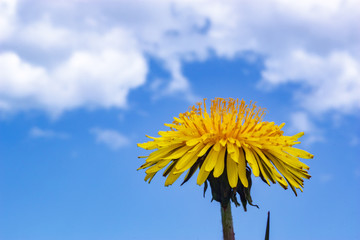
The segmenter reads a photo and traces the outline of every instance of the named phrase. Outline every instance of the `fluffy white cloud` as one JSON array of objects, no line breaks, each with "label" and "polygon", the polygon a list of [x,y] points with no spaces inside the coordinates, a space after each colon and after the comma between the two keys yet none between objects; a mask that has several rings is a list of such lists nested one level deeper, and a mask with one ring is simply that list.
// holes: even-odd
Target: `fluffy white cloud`
[{"label": "fluffy white cloud", "polygon": [[[126,97],[130,90],[144,84],[147,72],[146,54],[161,60],[168,69],[172,78],[163,93],[183,92],[187,98],[192,99],[191,85],[182,72],[182,65],[184,61],[207,60],[210,50],[220,57],[232,58],[245,51],[264,56],[265,67],[262,73],[261,86],[275,86],[292,82],[300,85],[294,96],[304,109],[315,112],[325,112],[329,110],[348,112],[359,108],[360,84],[360,31],[360,9],[356,0],[339,0],[319,1],[309,0],[298,2],[279,0],[265,1],[255,0],[230,1],[210,0],[192,1],[188,0],[116,1],[86,1],[86,9],[83,1],[50,2],[46,1],[21,1],[16,8],[15,2],[1,0],[4,7],[0,7],[0,21],[7,23],[0,25],[0,32],[6,32],[3,42],[5,47],[0,49],[0,58],[6,62],[6,68],[0,65],[0,109],[20,109],[36,107],[58,114],[65,110],[80,107],[126,107]],[[30,5],[37,5],[34,12],[25,11]],[[22,71],[29,73],[15,80]],[[7,31],[10,21],[15,24]],[[7,60],[11,58],[13,65]]]},{"label": "fluffy white cloud", "polygon": [[40,91],[45,88],[48,81],[48,75],[45,69],[40,66],[35,66],[21,60],[18,55],[12,52],[6,52],[1,54],[0,55],[0,102],[4,103],[0,107],[5,110],[11,110],[17,105],[21,108],[27,108],[37,103],[37,99],[41,96]]},{"label": "fluffy white cloud", "polygon": [[111,149],[116,150],[122,147],[127,146],[130,142],[130,140],[125,136],[118,132],[114,130],[97,128],[93,128],[92,130],[91,128],[91,133],[94,134],[98,143],[102,143],[110,147]]},{"label": "fluffy white cloud", "polygon": [[[147,70],[147,66],[143,56],[136,47],[132,44],[132,40],[124,30],[120,29],[113,29],[103,36],[98,35],[93,37],[97,39],[93,42],[84,42],[89,45],[83,50],[79,49],[70,52],[68,57],[63,60],[58,62],[55,66],[38,65],[27,62],[14,52],[4,52],[0,53],[0,109],[10,111],[33,108],[44,109],[54,116],[56,116],[66,110],[84,106],[89,107],[125,107],[127,94],[131,89],[142,85],[145,81]],[[46,43],[56,45],[56,42],[50,40]],[[98,46],[99,42],[106,44]],[[127,40],[128,44],[123,43]]]},{"label": "fluffy white cloud", "polygon": [[49,17],[44,17],[34,21],[18,29],[18,37],[20,38],[14,41],[19,41],[20,45],[22,43],[29,46],[34,46],[46,49],[55,48],[64,48],[72,45],[76,40],[77,36],[71,32],[71,30],[64,27],[59,27],[53,26]]},{"label": "fluffy white cloud", "polygon": [[17,1],[15,0],[0,0],[0,43],[9,36],[12,32],[15,19],[16,11],[16,5]]},{"label": "fluffy white cloud", "polygon": [[341,112],[348,112],[352,110],[360,108],[360,62],[347,52],[340,52],[334,51],[328,56],[323,57],[300,50],[295,50],[287,56],[283,58],[269,58],[266,62],[266,69],[263,73],[263,80],[275,85],[287,82],[294,82],[301,83],[306,87],[298,92],[296,98],[301,105],[310,111],[315,113],[319,112],[323,112],[327,110],[337,110]]}]

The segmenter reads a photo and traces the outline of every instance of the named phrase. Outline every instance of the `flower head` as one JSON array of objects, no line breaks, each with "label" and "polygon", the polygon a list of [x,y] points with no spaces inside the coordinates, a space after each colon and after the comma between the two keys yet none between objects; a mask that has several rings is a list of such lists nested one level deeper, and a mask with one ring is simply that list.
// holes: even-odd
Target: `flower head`
[{"label": "flower head", "polygon": [[206,101],[199,103],[188,111],[179,115],[172,124],[165,124],[171,130],[159,132],[160,137],[147,137],[153,140],[137,145],[148,150],[155,150],[146,157],[146,162],[138,169],[147,169],[145,180],[150,182],[156,173],[166,167],[163,175],[166,176],[165,186],[173,184],[183,173],[187,172],[183,183],[189,180],[198,168],[200,170],[197,176],[197,184],[202,185],[208,179],[213,188],[217,179],[225,179],[229,189],[250,189],[251,179],[249,175],[250,169],[256,177],[260,177],[268,184],[278,182],[285,190],[289,185],[296,194],[296,187],[302,191],[304,177],[310,179],[308,172],[309,167],[299,160],[299,158],[313,158],[312,154],[292,146],[301,143],[297,140],[305,133],[299,133],[293,136],[284,136],[281,129],[285,124],[277,125],[273,122],[263,121],[264,109],[257,107],[253,102],[248,105],[242,100],[217,98],[211,101],[210,113],[206,108]]}]

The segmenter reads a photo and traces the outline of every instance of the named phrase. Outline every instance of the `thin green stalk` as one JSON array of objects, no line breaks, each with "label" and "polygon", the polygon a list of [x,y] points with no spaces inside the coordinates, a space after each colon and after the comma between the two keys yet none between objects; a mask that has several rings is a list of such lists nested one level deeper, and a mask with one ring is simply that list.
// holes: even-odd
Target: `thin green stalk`
[{"label": "thin green stalk", "polygon": [[269,236],[270,226],[270,211],[268,211],[267,225],[266,228],[265,240],[269,240]]},{"label": "thin green stalk", "polygon": [[231,211],[231,203],[228,203],[227,206],[221,206],[222,228],[223,226],[223,239],[226,240],[235,240],[235,236],[233,228],[233,223]]}]

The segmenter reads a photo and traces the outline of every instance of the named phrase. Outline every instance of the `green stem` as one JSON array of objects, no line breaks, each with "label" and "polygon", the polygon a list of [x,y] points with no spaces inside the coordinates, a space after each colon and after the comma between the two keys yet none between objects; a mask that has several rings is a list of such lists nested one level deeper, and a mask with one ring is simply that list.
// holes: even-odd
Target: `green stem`
[{"label": "green stem", "polygon": [[222,206],[221,207],[222,226],[223,228],[223,239],[226,240],[235,240],[235,236],[233,228],[233,224],[231,210],[231,203],[229,202],[226,207]]}]

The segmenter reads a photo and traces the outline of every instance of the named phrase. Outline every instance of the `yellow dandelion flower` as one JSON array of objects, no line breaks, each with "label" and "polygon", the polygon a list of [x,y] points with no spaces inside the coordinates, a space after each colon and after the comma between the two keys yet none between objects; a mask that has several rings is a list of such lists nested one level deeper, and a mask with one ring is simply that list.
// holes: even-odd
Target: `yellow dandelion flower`
[{"label": "yellow dandelion flower", "polygon": [[[172,124],[164,124],[171,130],[159,132],[160,137],[153,137],[147,136],[151,141],[137,145],[148,150],[156,150],[144,157],[147,161],[138,169],[146,169],[146,175],[145,180],[150,182],[157,172],[165,167],[164,176],[166,176],[165,186],[173,184],[183,173],[187,172],[183,183],[190,179],[196,171],[200,168],[197,178],[197,184],[201,185],[209,179],[213,192],[213,197],[217,200],[214,192],[216,179],[226,178],[226,183],[230,188],[240,192],[239,187],[244,190],[251,187],[250,168],[256,177],[260,177],[268,184],[278,182],[285,190],[289,185],[296,194],[296,189],[302,190],[304,178],[310,179],[308,172],[309,167],[298,159],[300,158],[311,159],[314,155],[292,146],[300,143],[298,139],[303,136],[303,132],[290,136],[284,136],[282,130],[283,124],[277,125],[273,122],[262,121],[265,113],[263,108],[257,107],[254,102],[247,105],[243,100],[217,98],[211,101],[210,114],[207,110],[205,98],[204,104],[200,103],[190,108],[190,110],[175,117]],[[242,197],[247,197],[244,193]]]}]

